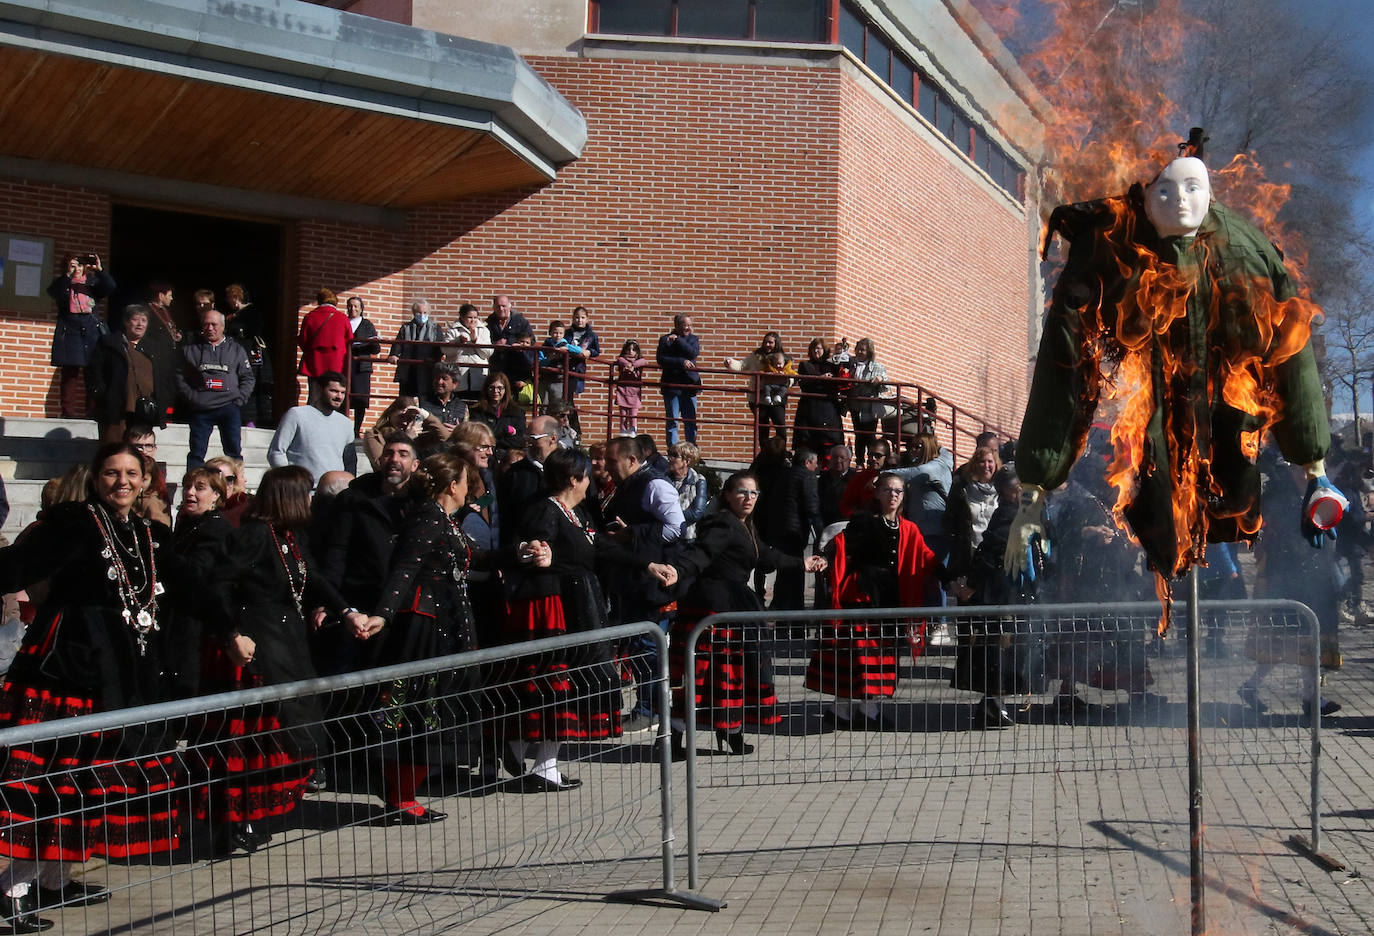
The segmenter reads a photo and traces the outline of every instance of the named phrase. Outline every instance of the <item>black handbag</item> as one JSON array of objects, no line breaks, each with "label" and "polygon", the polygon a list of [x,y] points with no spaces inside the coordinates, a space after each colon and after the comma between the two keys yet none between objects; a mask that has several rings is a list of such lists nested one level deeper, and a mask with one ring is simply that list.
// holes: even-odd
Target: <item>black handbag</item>
[{"label": "black handbag", "polygon": [[131,415],[134,422],[146,424],[155,428],[163,428],[165,425],[162,410],[158,403],[153,397],[141,396],[136,399]]}]

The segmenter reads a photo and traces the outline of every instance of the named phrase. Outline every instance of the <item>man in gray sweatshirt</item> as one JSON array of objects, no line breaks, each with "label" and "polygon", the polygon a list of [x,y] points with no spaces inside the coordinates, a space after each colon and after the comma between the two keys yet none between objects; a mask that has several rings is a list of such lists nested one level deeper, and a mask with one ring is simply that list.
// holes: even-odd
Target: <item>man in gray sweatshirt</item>
[{"label": "man in gray sweatshirt", "polygon": [[203,465],[212,428],[218,427],[224,455],[241,459],[241,420],[239,407],[252,395],[255,379],[246,352],[240,343],[225,337],[225,318],[217,309],[209,308],[201,314],[201,341],[183,345],[184,365],[177,376],[178,389],[186,404],[189,433],[188,470]]},{"label": "man in gray sweatshirt", "polygon": [[311,380],[312,397],[309,403],[286,410],[266,453],[270,467],[294,465],[306,468],[316,483],[328,471],[343,471],[351,475],[356,473],[356,456],[352,421],[341,412],[347,395],[345,378],[337,372],[326,372]]}]

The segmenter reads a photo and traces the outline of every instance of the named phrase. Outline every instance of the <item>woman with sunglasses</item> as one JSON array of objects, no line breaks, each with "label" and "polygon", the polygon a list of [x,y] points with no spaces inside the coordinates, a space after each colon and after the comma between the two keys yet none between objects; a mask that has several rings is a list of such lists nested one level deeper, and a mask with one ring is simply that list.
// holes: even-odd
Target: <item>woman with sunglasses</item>
[{"label": "woman with sunglasses", "polygon": [[[894,472],[879,473],[874,488],[877,512],[858,511],[845,529],[832,540],[833,557],[829,569],[831,607],[838,609],[871,608],[913,608],[925,605],[932,577],[944,571],[916,524],[904,517],[902,509],[906,492],[905,482]],[[805,684],[808,689],[836,695],[836,708],[825,715],[840,727],[882,730],[877,700],[893,697],[898,676],[898,640],[904,635],[910,638],[913,655],[921,655],[925,646],[926,622],[906,623],[898,619],[837,621],[822,629],[821,643],[809,662]]]},{"label": "woman with sunglasses", "polygon": [[[724,485],[717,509],[699,521],[696,540],[672,563],[673,575],[679,582],[690,581],[680,602],[670,644],[671,683],[686,686],[684,646],[693,627],[709,614],[731,611],[762,611],[764,606],[749,584],[755,568],[802,568],[810,572],[825,570],[827,561],[818,555],[804,559],[779,552],[758,538],[752,518],[760,492],[757,476],[748,471],[732,474]],[[780,723],[770,661],[763,652],[760,627],[718,627],[704,633],[698,646],[694,687],[698,708],[710,713],[718,749],[737,756],[750,753],[754,747],[746,743],[742,732],[746,723],[763,728]],[[686,757],[682,739],[684,702],[679,694],[674,709],[672,739],[674,759]],[[649,571],[657,573],[660,567],[651,566]]]}]

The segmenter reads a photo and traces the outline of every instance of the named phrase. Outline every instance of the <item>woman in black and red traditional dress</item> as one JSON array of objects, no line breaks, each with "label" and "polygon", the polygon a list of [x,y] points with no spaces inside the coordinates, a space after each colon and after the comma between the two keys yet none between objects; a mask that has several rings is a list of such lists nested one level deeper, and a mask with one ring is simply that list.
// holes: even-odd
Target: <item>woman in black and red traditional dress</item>
[{"label": "woman in black and red traditional dress", "polygon": [[[906,484],[898,475],[886,471],[876,478],[875,495],[880,512],[857,512],[845,530],[836,536],[829,574],[832,607],[837,609],[874,608],[915,608],[928,604],[928,588],[942,567],[915,524],[902,515]],[[881,729],[877,700],[894,696],[898,675],[899,640],[909,636],[914,655],[924,651],[926,624],[889,621],[837,621],[822,630],[821,643],[809,662],[805,683],[808,689],[836,695],[835,719],[838,726]]]},{"label": "woman in black and red traditional dress", "polygon": [[[318,606],[343,617],[353,630],[367,626],[367,617],[351,607],[323,576],[316,574],[305,544],[312,480],[308,471],[295,465],[268,470],[239,528],[230,535],[229,554],[233,564],[219,584],[229,607],[205,646],[202,692],[212,693],[279,684],[316,677],[307,640],[306,612]],[[261,826],[262,820],[292,812],[304,793],[316,756],[327,744],[318,700],[306,697],[226,713],[206,728],[219,738],[202,753],[213,780],[199,804],[198,815],[214,822],[213,850],[221,855],[239,848],[252,853],[272,838]]]},{"label": "woman in black and red traditional dress", "polygon": [[[0,591],[14,592],[46,579],[51,586],[0,689],[0,727],[37,723],[159,701],[164,696],[162,651],[166,603],[181,587],[167,527],[130,515],[145,480],[140,452],[125,443],[111,443],[96,452],[88,500],[48,507],[13,545],[0,551]],[[172,757],[139,752],[134,736],[114,731],[3,750],[0,772],[0,850],[12,862],[0,876],[0,914],[13,932],[36,932],[53,924],[36,916],[36,908],[92,903],[109,898],[108,891],[70,879],[71,864],[99,855],[120,858],[169,851],[177,846],[178,826]]]},{"label": "woman in black and red traditional dress", "polygon": [[[686,687],[684,646],[691,631],[701,619],[712,613],[763,610],[762,602],[749,584],[755,569],[801,567],[810,572],[822,571],[828,565],[823,557],[800,558],[782,553],[757,538],[751,518],[760,493],[757,476],[748,471],[732,474],[725,483],[718,508],[698,522],[696,541],[672,562],[679,582],[686,584],[670,642],[670,675],[673,685]],[[763,654],[759,628],[730,625],[706,631],[698,644],[693,684],[699,712],[708,712],[716,734],[717,748],[738,756],[754,750],[743,738],[744,724],[765,728],[780,723],[770,660]],[[672,739],[674,759],[683,758],[684,700],[679,692],[675,698]]]},{"label": "woman in black and red traditional dress", "polygon": [[[513,640],[531,640],[604,628],[608,609],[596,574],[598,561],[647,570],[649,563],[593,530],[585,504],[593,473],[589,456],[578,450],[558,449],[544,461],[544,481],[552,495],[529,506],[521,526],[524,550],[547,550],[551,559],[547,568],[528,568],[515,587],[508,624]],[[518,778],[524,792],[550,792],[574,789],[581,783],[558,772],[556,757],[560,742],[602,740],[621,736],[621,680],[610,645],[600,643],[522,660],[515,688],[520,698],[519,738],[509,744],[513,758],[507,769],[523,771],[526,758],[533,759],[533,767]]]},{"label": "woman in black and red traditional dress", "polygon": [[[357,636],[377,642],[372,665],[389,665],[429,659],[477,649],[477,628],[468,592],[470,574],[477,566],[490,571],[496,563],[513,556],[481,549],[461,526],[461,511],[471,501],[481,498],[486,491],[476,464],[451,453],[438,453],[423,460],[408,484],[422,500],[407,512],[377,613]],[[462,696],[476,679],[472,669],[394,681],[383,686],[375,720],[383,738],[385,799],[397,822],[413,825],[435,822],[447,818],[444,812],[422,806],[417,799],[418,786],[427,777],[444,744],[452,748],[451,728],[457,719],[470,724],[482,717],[479,713],[460,714],[461,707],[479,704]],[[539,550],[539,561],[547,562],[546,550]],[[483,765],[494,778],[495,764]]]}]

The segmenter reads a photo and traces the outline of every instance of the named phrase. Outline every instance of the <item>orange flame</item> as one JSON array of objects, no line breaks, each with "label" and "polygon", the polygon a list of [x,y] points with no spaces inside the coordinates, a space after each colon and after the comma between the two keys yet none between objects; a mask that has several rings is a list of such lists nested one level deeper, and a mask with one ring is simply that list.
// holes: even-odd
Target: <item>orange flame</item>
[{"label": "orange flame", "polygon": [[[1121,194],[1133,183],[1151,180],[1178,152],[1177,143],[1196,120],[1183,103],[1170,100],[1171,77],[1188,67],[1184,57],[1191,35],[1210,28],[1184,12],[1181,0],[1145,4],[1105,0],[1046,0],[1051,25],[1046,36],[1021,64],[1054,108],[1054,119],[1045,127],[1039,177],[1044,216],[1056,205]],[[1083,348],[1102,369],[1101,386],[1091,380],[1084,394],[1101,397],[1118,412],[1110,434],[1115,451],[1106,474],[1119,493],[1114,513],[1118,526],[1128,530],[1123,512],[1138,490],[1143,471],[1171,471],[1173,527],[1178,544],[1173,568],[1157,569],[1157,590],[1164,606],[1159,633],[1167,631],[1173,579],[1204,560],[1209,521],[1223,515],[1240,521],[1239,536],[1253,538],[1258,524],[1223,504],[1218,514],[1219,487],[1213,478],[1208,427],[1188,426],[1186,408],[1158,405],[1156,381],[1187,383],[1201,365],[1178,341],[1175,325],[1188,314],[1190,302],[1199,302],[1198,279],[1213,260],[1205,257],[1198,270],[1185,272],[1134,242],[1134,216],[1124,197],[1108,199],[1116,224],[1108,234],[1126,291],[1122,297],[1100,295],[1096,310],[1085,310]],[[1313,320],[1322,311],[1305,297],[1278,302],[1269,281],[1226,283],[1207,296],[1208,357],[1207,400],[1220,399],[1248,417],[1241,450],[1253,461],[1265,432],[1282,416],[1272,370],[1306,346]],[[1287,273],[1305,296],[1299,273],[1306,253],[1299,239],[1280,225],[1279,214],[1291,194],[1290,187],[1269,180],[1254,153],[1239,153],[1212,175],[1215,198],[1285,245]],[[1152,460],[1146,444],[1152,419],[1168,422],[1166,437],[1184,442],[1165,459]],[[992,24],[1003,29],[1025,26],[1025,19],[1009,14],[1004,0],[974,0]],[[1248,311],[1232,328],[1245,333],[1243,342],[1227,335],[1219,312],[1240,291]]]}]

